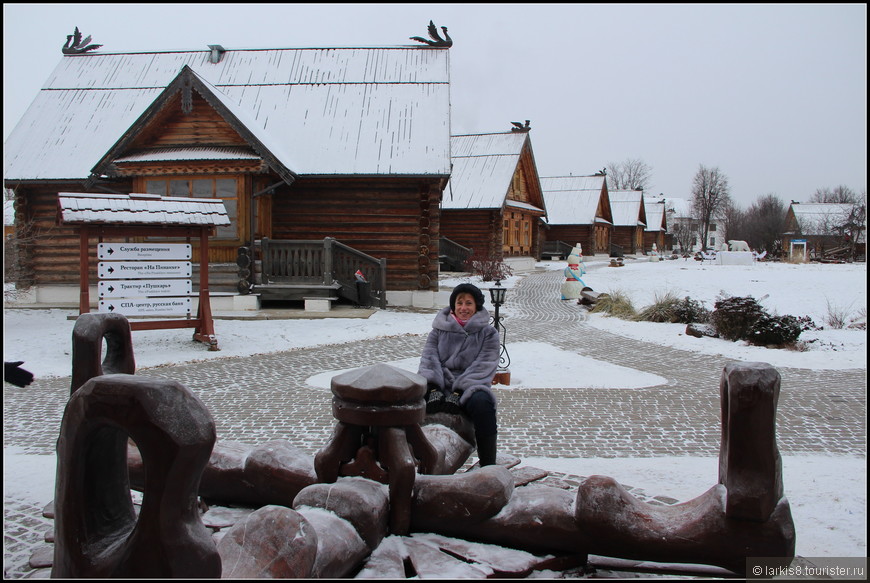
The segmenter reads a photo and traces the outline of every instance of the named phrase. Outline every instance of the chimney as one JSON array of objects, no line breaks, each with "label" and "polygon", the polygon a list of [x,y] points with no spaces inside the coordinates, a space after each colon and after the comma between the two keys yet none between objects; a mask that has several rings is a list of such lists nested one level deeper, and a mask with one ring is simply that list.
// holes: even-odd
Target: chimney
[{"label": "chimney", "polygon": [[226,49],[220,45],[214,44],[216,45],[208,45],[208,48],[212,50],[209,58],[209,62],[215,64],[219,63],[222,59]]}]

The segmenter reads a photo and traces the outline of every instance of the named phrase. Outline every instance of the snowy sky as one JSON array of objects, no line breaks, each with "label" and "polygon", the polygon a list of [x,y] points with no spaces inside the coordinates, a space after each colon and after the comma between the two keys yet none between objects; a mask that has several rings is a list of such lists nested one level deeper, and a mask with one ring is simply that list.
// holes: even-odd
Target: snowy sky
[{"label": "snowy sky", "polygon": [[762,195],[774,193],[784,200],[806,201],[817,188],[845,185],[858,192],[866,190],[867,12],[865,4],[730,5],[520,4],[4,4],[4,141],[62,57],[60,49],[76,25],[106,52],[206,48],[209,43],[234,48],[410,45],[409,36],[425,36],[429,20],[447,27],[455,43],[451,51],[452,134],[508,131],[511,122],[530,119],[536,164],[542,176],[592,174],[611,163],[637,157],[653,168],[650,192],[688,199],[693,176],[700,165],[717,166],[729,179],[734,199],[745,207]]}]

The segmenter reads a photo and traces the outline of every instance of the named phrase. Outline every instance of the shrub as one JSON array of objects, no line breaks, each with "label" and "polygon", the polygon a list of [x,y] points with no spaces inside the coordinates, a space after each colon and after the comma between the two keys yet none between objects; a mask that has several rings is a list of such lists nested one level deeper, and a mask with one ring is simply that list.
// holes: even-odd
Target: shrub
[{"label": "shrub", "polygon": [[489,256],[474,254],[466,262],[466,267],[472,274],[480,277],[483,282],[496,281],[503,280],[512,275],[512,269],[500,259]]},{"label": "shrub", "polygon": [[675,305],[674,309],[676,320],[673,322],[680,323],[708,323],[710,320],[710,311],[704,307],[701,303],[686,296],[686,297]]},{"label": "shrub", "polygon": [[636,311],[629,297],[623,291],[616,291],[605,296],[601,296],[590,311],[594,313],[606,313],[613,316],[625,319],[634,319],[636,315]]},{"label": "shrub", "polygon": [[758,318],[749,331],[747,339],[750,343],[759,346],[780,345],[791,345],[796,342],[802,331],[801,323],[796,317],[788,315],[782,316],[775,316],[764,313]]},{"label": "shrub", "polygon": [[833,305],[827,300],[827,314],[825,318],[825,323],[832,328],[837,329],[841,329],[845,328],[850,319],[849,315],[852,307],[851,303],[848,307],[842,307]]},{"label": "shrub", "polygon": [[718,300],[715,304],[715,308],[711,316],[712,323],[721,337],[734,341],[747,338],[752,327],[765,312],[755,299],[751,297],[731,297]]},{"label": "shrub", "polygon": [[667,292],[663,297],[656,294],[654,303],[640,311],[635,318],[637,321],[660,322],[676,322],[676,307],[680,301],[673,292]]}]

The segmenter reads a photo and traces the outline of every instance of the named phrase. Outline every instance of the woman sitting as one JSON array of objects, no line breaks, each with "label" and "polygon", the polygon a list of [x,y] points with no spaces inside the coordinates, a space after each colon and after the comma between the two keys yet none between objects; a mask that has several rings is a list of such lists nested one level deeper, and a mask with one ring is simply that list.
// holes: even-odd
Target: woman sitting
[{"label": "woman sitting", "polygon": [[465,412],[473,422],[480,466],[491,465],[496,462],[496,398],[492,391],[492,382],[497,370],[500,352],[500,343],[498,333],[490,323],[489,313],[483,308],[484,296],[480,289],[471,284],[459,284],[450,295],[450,305],[439,311],[433,322],[432,327],[423,350],[418,373],[427,379],[429,388],[427,399],[430,404],[436,404],[440,401],[453,402],[457,412]]}]

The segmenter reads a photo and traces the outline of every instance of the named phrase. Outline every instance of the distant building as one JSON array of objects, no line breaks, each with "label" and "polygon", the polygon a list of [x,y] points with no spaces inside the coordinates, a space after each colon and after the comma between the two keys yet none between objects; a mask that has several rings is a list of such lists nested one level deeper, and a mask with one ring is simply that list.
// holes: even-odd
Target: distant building
[{"label": "distant building", "polygon": [[531,266],[541,257],[541,224],[547,213],[532,149],[529,132],[514,131],[509,132],[453,136],[451,140],[452,172],[450,180],[442,198],[440,228],[441,235],[467,248],[471,248],[477,256],[503,260],[528,258]]},{"label": "distant building", "polygon": [[648,251],[651,250],[654,243],[659,252],[671,249],[672,246],[668,239],[668,227],[665,200],[661,198],[644,197],[644,203],[647,220],[643,235],[643,248]]},{"label": "distant building", "polygon": [[791,259],[821,259],[834,256],[866,259],[866,216],[860,216],[856,205],[844,203],[802,203],[792,202],[786,214],[786,224],[783,236],[783,250]]},{"label": "distant building", "polygon": [[644,232],[647,226],[647,217],[642,190],[609,190],[609,197],[613,220],[612,244],[620,246],[625,253],[635,254],[644,252]]},{"label": "distant building", "polygon": [[605,175],[580,176],[542,177],[541,181],[547,213],[546,241],[551,242],[559,241],[571,245],[581,243],[584,255],[590,256],[600,253],[609,255],[611,251],[611,240],[613,232],[613,218]]}]

